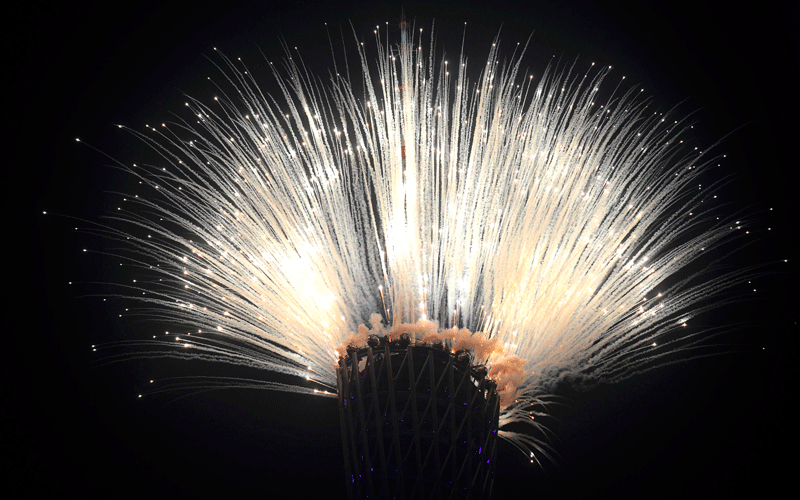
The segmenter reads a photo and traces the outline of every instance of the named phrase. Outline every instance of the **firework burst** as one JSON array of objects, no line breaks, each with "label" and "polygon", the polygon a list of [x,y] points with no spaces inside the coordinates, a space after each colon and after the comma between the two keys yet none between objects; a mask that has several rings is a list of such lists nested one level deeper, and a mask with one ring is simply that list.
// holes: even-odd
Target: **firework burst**
[{"label": "firework burst", "polygon": [[130,197],[114,217],[134,229],[100,229],[129,245],[125,257],[142,271],[133,288],[144,293],[139,314],[177,325],[166,340],[155,340],[169,355],[248,366],[297,378],[298,383],[207,380],[203,383],[261,387],[332,396],[336,386],[334,367],[344,345],[361,341],[370,333],[438,335],[475,350],[478,361],[488,364],[502,394],[501,435],[533,458],[548,451],[537,416],[557,384],[564,379],[580,380],[583,387],[621,380],[665,363],[664,355],[693,346],[710,333],[684,329],[689,317],[726,302],[725,291],[745,279],[748,272],[706,273],[707,254],[742,234],[740,223],[710,216],[713,187],[700,184],[700,176],[716,159],[681,143],[690,123],[650,109],[638,89],[610,82],[610,69],[586,64],[554,64],[538,77],[522,71],[522,47],[502,64],[499,44],[493,44],[486,62],[474,69],[464,57],[437,61],[428,32],[409,28],[398,46],[385,43],[376,29],[374,60],[360,44],[357,78],[334,74],[328,82],[309,73],[296,55],[272,67],[279,92],[267,95],[242,63],[219,56],[226,81],[212,103],[189,99],[185,118],[133,133],[161,155],[152,165],[122,166],[152,189],[150,196]]}]

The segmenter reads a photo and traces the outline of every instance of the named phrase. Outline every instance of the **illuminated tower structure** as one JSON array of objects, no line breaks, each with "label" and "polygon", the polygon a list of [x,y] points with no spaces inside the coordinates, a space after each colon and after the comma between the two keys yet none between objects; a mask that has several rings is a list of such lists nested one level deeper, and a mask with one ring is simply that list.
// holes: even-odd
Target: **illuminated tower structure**
[{"label": "illuminated tower structure", "polygon": [[495,383],[487,377],[487,369],[481,365],[473,365],[471,353],[464,349],[454,352],[448,342],[437,341],[429,345],[414,345],[406,334],[396,341],[371,335],[363,348],[349,347],[346,355],[339,359],[337,372],[338,396],[348,494],[352,499],[460,499],[465,498],[486,499],[491,497],[494,474],[499,401]]}]

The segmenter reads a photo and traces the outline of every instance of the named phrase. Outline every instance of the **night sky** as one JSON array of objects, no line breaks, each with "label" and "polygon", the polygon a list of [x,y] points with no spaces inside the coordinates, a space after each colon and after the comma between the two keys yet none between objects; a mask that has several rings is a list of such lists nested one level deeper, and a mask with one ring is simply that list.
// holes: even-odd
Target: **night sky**
[{"label": "night sky", "polygon": [[[4,12],[2,113],[7,199],[13,232],[6,237],[6,286],[17,325],[8,325],[1,433],[5,490],[16,496],[239,498],[287,493],[290,498],[344,498],[342,457],[336,400],[263,391],[225,390],[177,398],[185,393],[138,398],[150,378],[208,373],[241,374],[234,370],[191,363],[135,361],[98,367],[90,345],[122,339],[144,339],[165,329],[158,324],[120,316],[131,300],[105,300],[96,295],[116,291],[109,285],[128,276],[113,258],[82,250],[113,249],[109,242],[73,229],[101,220],[135,184],[106,157],[73,139],[77,137],[124,163],[141,161],[144,146],[113,126],[119,122],[139,130],[183,112],[184,92],[207,102],[215,94],[206,76],[219,77],[213,47],[263,69],[260,51],[276,62],[284,56],[281,41],[298,48],[314,71],[325,75],[331,64],[325,22],[340,47],[340,27],[351,42],[350,23],[368,45],[375,25],[397,25],[401,5],[374,1],[366,6],[309,1],[280,4],[221,2],[213,10],[197,2],[173,2],[167,7],[141,2],[89,5],[36,2]],[[797,230],[796,178],[800,79],[797,8],[788,2],[744,8],[688,2],[606,9],[589,2],[563,2],[560,6],[466,2],[404,3],[406,16],[427,29],[435,18],[439,48],[457,56],[464,22],[468,22],[466,50],[474,66],[485,58],[491,41],[502,25],[501,44],[509,50],[532,35],[527,59],[535,69],[552,57],[614,66],[614,74],[644,88],[656,108],[667,110],[680,103],[679,116],[694,112],[696,146],[704,149],[725,136],[717,151],[728,156],[709,179],[732,178],[718,193],[731,205],[727,213],[745,213],[753,233],[748,246],[729,258],[732,268],[760,262],[752,284],[737,291],[742,300],[698,320],[705,325],[736,325],[735,330],[714,339],[716,356],[675,364],[620,384],[582,393],[564,387],[567,404],[552,411],[558,464],[537,468],[507,443],[501,442],[496,482],[496,499],[520,492],[541,498],[747,498],[793,491],[798,435],[790,402],[796,394],[797,326],[796,245],[790,244]],[[271,381],[271,374],[248,373]]]}]

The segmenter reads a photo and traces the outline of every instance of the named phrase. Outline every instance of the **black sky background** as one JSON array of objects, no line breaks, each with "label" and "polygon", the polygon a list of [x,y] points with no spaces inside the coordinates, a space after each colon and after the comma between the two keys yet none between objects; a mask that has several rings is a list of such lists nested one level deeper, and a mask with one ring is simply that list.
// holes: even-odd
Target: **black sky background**
[{"label": "black sky background", "polygon": [[[177,362],[130,362],[92,369],[91,344],[161,333],[165,328],[118,316],[129,303],[86,296],[113,289],[79,282],[113,282],[127,276],[114,259],[81,251],[109,245],[72,228],[87,226],[63,215],[97,221],[117,204],[113,191],[136,187],[96,151],[74,142],[75,136],[124,162],[140,161],[142,146],[112,125],[120,123],[139,129],[183,111],[183,92],[206,101],[214,96],[205,76],[220,76],[209,60],[216,46],[232,57],[242,56],[254,70],[262,64],[259,49],[275,62],[283,57],[280,40],[298,48],[318,74],[328,71],[330,56],[324,22],[337,44],[339,25],[350,42],[349,21],[368,45],[373,25],[398,22],[401,4],[378,2],[362,5],[307,1],[276,4],[229,2],[212,7],[178,1],[167,6],[137,2],[102,5],[35,2],[5,12],[2,114],[8,208],[13,230],[6,239],[7,293],[13,296],[7,334],[2,416],[3,490],[17,496],[241,498],[285,493],[292,498],[344,498],[336,400],[261,391],[227,390],[173,400],[172,395],[138,399],[149,378],[201,373],[209,367]],[[614,74],[640,84],[662,110],[682,102],[681,112],[696,112],[696,146],[704,148],[730,133],[718,150],[728,156],[714,175],[735,177],[719,194],[753,219],[751,245],[731,260],[733,266],[795,258],[798,113],[798,14],[790,2],[744,6],[699,2],[607,7],[593,3],[404,3],[406,14],[427,29],[434,18],[441,31],[437,46],[456,56],[463,22],[468,22],[466,51],[479,63],[502,24],[501,44],[509,49],[533,33],[528,58],[534,68],[552,55],[615,66]],[[705,324],[738,324],[740,329],[714,340],[725,354],[666,367],[623,383],[582,394],[564,388],[570,404],[553,410],[558,466],[533,467],[507,443],[501,444],[496,483],[497,499],[522,492],[546,498],[746,498],[796,490],[791,480],[796,464],[797,434],[792,402],[796,396],[797,320],[796,263],[766,265],[752,285],[756,293],[739,290],[745,301],[711,314]]]}]

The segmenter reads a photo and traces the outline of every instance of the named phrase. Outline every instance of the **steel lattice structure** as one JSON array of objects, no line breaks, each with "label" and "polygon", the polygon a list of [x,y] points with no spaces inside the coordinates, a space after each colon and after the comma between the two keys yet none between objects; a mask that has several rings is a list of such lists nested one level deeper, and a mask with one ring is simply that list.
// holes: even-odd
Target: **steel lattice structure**
[{"label": "steel lattice structure", "polygon": [[355,499],[378,498],[410,499],[467,498],[486,499],[491,497],[494,472],[499,402],[495,383],[488,378],[485,366],[472,366],[470,352],[463,350],[454,353],[447,344],[413,345],[406,335],[398,341],[372,336],[365,347],[348,349],[347,356],[340,358],[337,372],[338,394],[348,496]]}]

